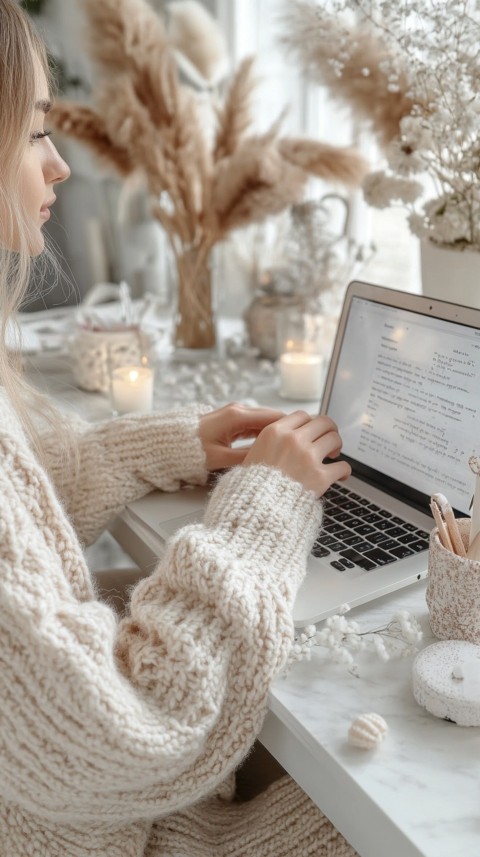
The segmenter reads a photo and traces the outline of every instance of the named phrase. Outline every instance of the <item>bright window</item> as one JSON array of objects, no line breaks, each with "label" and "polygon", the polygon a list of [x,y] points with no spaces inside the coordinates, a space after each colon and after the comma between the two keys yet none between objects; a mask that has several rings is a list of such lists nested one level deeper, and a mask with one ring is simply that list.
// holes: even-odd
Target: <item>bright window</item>
[{"label": "bright window", "polygon": [[[364,133],[358,137],[346,110],[338,107],[320,87],[306,82],[283,51],[279,43],[280,28],[278,18],[283,3],[278,0],[216,0],[217,15],[227,37],[235,64],[244,57],[253,54],[257,56],[257,72],[260,79],[256,103],[258,129],[263,130],[280,115],[285,106],[289,106],[284,127],[286,133],[301,134],[339,145],[348,145],[355,139],[371,164],[378,158],[375,148]],[[375,243],[377,251],[370,265],[362,272],[362,276],[386,285],[415,291],[419,291],[418,242],[409,232],[404,211],[400,209],[372,210],[365,205],[360,191],[351,195],[352,215],[350,221],[350,236],[361,244]]]}]

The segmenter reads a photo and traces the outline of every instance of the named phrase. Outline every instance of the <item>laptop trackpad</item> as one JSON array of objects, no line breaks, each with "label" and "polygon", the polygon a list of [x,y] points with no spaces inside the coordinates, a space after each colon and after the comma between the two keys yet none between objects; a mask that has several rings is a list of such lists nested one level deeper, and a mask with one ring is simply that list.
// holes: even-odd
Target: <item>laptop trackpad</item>
[{"label": "laptop trackpad", "polygon": [[204,513],[204,509],[200,509],[185,515],[176,517],[166,521],[162,521],[158,524],[157,529],[159,535],[165,539],[167,539],[180,529],[189,524],[202,522]]}]

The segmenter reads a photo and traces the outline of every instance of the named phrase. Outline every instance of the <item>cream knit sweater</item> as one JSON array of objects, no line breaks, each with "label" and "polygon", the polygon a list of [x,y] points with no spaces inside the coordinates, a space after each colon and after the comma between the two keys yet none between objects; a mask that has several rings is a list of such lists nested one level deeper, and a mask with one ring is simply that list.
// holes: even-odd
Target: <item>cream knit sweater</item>
[{"label": "cream knit sweater", "polygon": [[[75,485],[63,471],[52,447],[50,478],[39,466],[4,395],[0,398],[0,856],[7,857],[258,857],[265,855],[353,855],[353,850],[289,778],[283,778],[258,798],[243,804],[229,802],[223,782],[243,758],[261,727],[271,680],[285,661],[292,636],[290,608],[304,571],[306,555],[320,521],[320,504],[298,484],[267,467],[236,468],[222,477],[212,494],[204,524],[187,527],[172,540],[165,559],[132,593],[130,615],[119,623],[109,607],[96,599],[80,545],[94,539],[118,510],[154,487],[174,491],[183,481],[202,484],[206,479],[204,455],[198,436],[198,411],[124,418],[77,429],[82,475]],[[53,484],[63,485],[61,502]]]}]

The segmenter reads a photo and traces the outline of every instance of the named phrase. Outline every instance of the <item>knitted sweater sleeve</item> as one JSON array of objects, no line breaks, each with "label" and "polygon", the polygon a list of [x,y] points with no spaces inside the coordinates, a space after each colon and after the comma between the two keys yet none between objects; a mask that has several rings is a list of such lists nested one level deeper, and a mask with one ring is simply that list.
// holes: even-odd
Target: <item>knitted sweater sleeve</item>
[{"label": "knitted sweater sleeve", "polygon": [[9,440],[0,460],[0,630],[2,669],[0,673],[0,792],[5,800],[53,824],[78,825],[150,819],[192,803],[214,789],[239,762],[260,729],[271,681],[285,662],[292,639],[291,605],[305,569],[306,556],[320,522],[321,510],[313,495],[272,467],[238,467],[221,478],[213,492],[203,525],[192,525],[176,535],[160,565],[133,592],[130,615],[118,624],[107,606],[95,601],[80,581],[87,572],[71,526],[55,496],[51,484],[28,451]]},{"label": "knitted sweater sleeve", "polygon": [[45,438],[44,443],[48,460],[48,469],[81,541],[85,544],[91,543],[103,531],[110,520],[129,503],[145,495],[154,488],[166,491],[177,491],[182,483],[205,484],[207,477],[205,456],[198,434],[198,420],[200,415],[208,411],[209,407],[192,406],[175,411],[145,415],[134,414],[91,425],[76,418],[69,423],[75,436],[75,445],[78,455],[78,471],[68,470],[59,456],[53,438]]}]

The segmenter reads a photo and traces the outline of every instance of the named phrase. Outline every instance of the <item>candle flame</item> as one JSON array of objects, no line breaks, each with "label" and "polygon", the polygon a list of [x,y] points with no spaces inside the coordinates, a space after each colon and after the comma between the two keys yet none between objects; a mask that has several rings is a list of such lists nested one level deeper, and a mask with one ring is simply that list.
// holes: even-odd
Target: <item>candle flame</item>
[{"label": "candle flame", "polygon": [[139,373],[138,370],[131,370],[128,375],[129,381],[133,383],[137,381],[139,377]]}]

